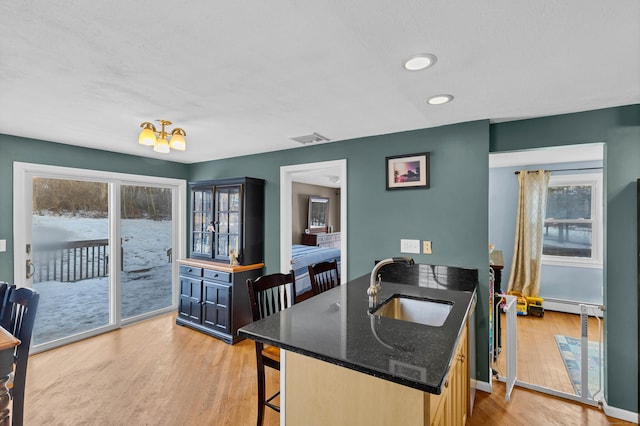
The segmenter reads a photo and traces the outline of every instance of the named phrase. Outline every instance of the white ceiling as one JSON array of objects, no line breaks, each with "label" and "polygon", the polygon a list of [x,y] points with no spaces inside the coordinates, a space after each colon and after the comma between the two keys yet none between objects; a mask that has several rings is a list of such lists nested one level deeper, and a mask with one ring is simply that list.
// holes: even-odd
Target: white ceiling
[{"label": "white ceiling", "polygon": [[293,172],[291,177],[292,181],[309,184],[335,188],[340,188],[341,186],[342,173],[339,167],[329,167],[327,168],[316,168],[308,170],[304,170]]},{"label": "white ceiling", "polygon": [[[640,3],[636,0],[438,1],[434,0],[266,1],[78,1],[27,0],[0,2],[0,133],[189,163],[303,146],[289,138],[316,132],[334,141],[481,119],[501,121],[640,103]],[[140,122],[166,118],[187,132],[187,151],[160,155],[137,143]],[[403,61],[414,54],[427,52],[438,56],[434,67],[417,73],[403,70]],[[456,96],[450,104],[429,107],[425,99],[441,92]]]}]

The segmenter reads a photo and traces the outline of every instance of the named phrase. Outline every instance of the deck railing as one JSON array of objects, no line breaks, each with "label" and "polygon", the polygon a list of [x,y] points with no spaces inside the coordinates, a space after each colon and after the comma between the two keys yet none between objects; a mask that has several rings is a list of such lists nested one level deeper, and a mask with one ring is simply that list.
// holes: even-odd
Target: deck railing
[{"label": "deck railing", "polygon": [[107,276],[109,269],[109,239],[104,239],[72,241],[34,246],[33,255],[34,272],[33,283],[47,281],[73,282],[88,279]]}]

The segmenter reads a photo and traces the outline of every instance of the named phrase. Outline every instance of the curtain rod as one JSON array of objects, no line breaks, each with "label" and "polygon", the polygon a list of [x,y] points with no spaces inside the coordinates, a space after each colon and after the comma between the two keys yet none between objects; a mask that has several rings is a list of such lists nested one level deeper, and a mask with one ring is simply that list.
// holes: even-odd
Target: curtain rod
[{"label": "curtain rod", "polygon": [[[573,171],[590,170],[603,169],[603,167],[588,167],[586,168],[574,168],[562,169],[544,170],[547,171],[551,172],[564,171]],[[537,173],[540,171],[536,170],[527,170],[528,173]],[[513,173],[517,175],[520,174],[520,171],[516,171]]]}]

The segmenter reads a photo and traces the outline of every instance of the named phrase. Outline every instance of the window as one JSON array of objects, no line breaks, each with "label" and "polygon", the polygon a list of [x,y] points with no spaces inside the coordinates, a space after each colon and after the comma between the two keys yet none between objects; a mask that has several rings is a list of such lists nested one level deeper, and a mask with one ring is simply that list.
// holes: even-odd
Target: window
[{"label": "window", "polygon": [[576,174],[570,175],[551,176],[549,186],[543,235],[543,263],[564,265],[600,267],[602,263],[602,174]]}]

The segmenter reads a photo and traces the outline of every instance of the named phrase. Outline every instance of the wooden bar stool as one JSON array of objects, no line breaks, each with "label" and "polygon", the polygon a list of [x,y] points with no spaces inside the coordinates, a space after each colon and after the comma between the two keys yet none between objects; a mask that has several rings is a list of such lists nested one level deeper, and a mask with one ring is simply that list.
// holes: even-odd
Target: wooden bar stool
[{"label": "wooden bar stool", "polygon": [[310,280],[313,293],[316,295],[340,285],[340,282],[337,261],[334,260],[330,262],[323,262],[308,266]]},{"label": "wooden bar stool", "polygon": [[39,301],[39,294],[34,290],[27,288],[16,288],[10,285],[4,298],[5,304],[1,310],[0,325],[18,339],[20,343],[15,349],[13,358],[14,366],[13,378],[7,384],[13,403],[11,418],[13,426],[19,426],[23,425],[24,405],[24,395],[30,345]]},{"label": "wooden bar stool", "polygon": [[[295,302],[295,277],[292,270],[288,274],[276,273],[262,276],[254,280],[248,279],[247,284],[252,313],[254,322],[292,306]],[[258,387],[258,408],[257,425],[262,426],[264,415],[264,407],[266,406],[280,413],[280,407],[270,402],[279,395],[279,391],[265,400],[265,366],[280,371],[280,352],[279,348],[255,341]]]}]

